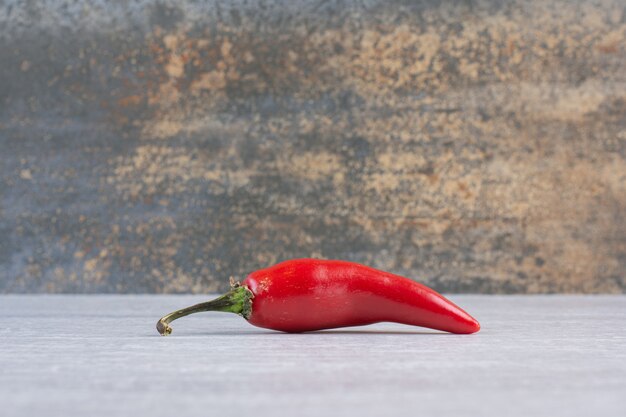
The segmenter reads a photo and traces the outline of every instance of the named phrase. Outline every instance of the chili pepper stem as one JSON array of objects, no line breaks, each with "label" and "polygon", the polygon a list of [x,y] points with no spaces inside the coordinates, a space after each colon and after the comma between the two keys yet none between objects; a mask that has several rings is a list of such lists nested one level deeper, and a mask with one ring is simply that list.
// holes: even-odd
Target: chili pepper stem
[{"label": "chili pepper stem", "polygon": [[252,303],[253,293],[246,287],[235,284],[229,292],[213,300],[206,302],[197,304],[183,309],[177,310],[162,317],[157,323],[156,327],[158,332],[164,336],[171,334],[172,329],[169,325],[172,321],[185,316],[199,312],[212,311],[232,312],[248,319],[252,310]]}]

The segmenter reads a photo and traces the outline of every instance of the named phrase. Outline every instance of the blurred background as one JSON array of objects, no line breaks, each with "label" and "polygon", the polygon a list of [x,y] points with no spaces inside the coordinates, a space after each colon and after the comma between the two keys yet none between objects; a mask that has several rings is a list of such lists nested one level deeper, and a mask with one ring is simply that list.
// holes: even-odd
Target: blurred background
[{"label": "blurred background", "polygon": [[204,293],[226,289],[230,275],[240,279],[252,271],[289,258],[314,257],[351,260],[410,277],[445,292],[500,293],[625,293],[626,285],[626,5],[622,0],[346,1],[113,1],[95,0],[5,1],[0,1],[0,292],[137,293]]}]

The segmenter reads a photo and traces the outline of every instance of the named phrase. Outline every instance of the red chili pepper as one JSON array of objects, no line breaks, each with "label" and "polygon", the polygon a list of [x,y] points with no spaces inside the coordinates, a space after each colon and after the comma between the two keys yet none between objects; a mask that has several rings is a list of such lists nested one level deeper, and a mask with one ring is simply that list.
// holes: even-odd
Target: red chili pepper
[{"label": "red chili pepper", "polygon": [[386,321],[430,328],[453,333],[467,334],[477,332],[480,328],[479,323],[466,312],[430,288],[406,278],[352,262],[308,259],[297,259],[283,262],[271,267],[253,272],[240,284],[234,284],[230,292],[214,300],[170,313],[159,320],[157,329],[161,335],[170,334],[172,330],[169,324],[173,320],[193,313],[205,311],[224,311],[239,314],[255,326],[287,332],[302,332],[342,327],[366,325]]}]

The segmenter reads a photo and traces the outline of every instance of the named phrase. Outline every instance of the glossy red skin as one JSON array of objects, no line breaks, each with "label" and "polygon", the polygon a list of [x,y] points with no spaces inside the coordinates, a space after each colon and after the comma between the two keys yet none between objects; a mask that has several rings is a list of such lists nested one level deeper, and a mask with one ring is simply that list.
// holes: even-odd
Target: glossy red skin
[{"label": "glossy red skin", "polygon": [[256,326],[287,332],[302,332],[350,326],[359,326],[386,321],[430,328],[453,333],[466,334],[477,332],[480,328],[479,323],[466,312],[430,288],[406,278],[352,262],[309,259],[297,259],[283,262],[271,267],[253,272],[241,283],[251,290],[254,295],[251,314],[247,321]]}]

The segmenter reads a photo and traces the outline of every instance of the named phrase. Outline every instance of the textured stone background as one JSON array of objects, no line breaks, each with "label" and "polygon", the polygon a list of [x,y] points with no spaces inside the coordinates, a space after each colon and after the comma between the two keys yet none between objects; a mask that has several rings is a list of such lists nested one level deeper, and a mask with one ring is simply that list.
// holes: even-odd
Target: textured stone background
[{"label": "textured stone background", "polygon": [[223,289],[228,279],[284,259],[305,256],[349,259],[416,278],[442,291],[491,293],[626,292],[626,4],[621,0],[359,1],[154,1],[54,0],[46,2],[0,0],[0,292],[205,292]]}]

